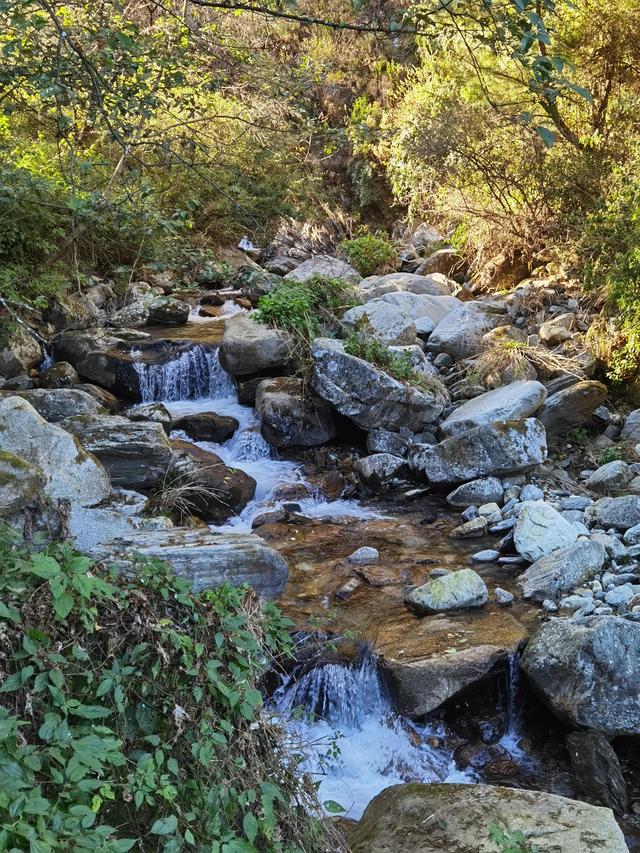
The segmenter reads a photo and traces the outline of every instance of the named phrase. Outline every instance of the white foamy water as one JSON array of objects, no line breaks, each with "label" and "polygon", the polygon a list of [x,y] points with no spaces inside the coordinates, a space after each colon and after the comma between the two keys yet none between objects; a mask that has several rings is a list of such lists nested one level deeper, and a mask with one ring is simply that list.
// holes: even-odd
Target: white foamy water
[{"label": "white foamy water", "polygon": [[294,674],[286,677],[272,699],[271,707],[285,718],[293,740],[303,748],[306,758],[303,769],[313,774],[319,782],[320,802],[334,801],[340,804],[348,817],[358,819],[371,799],[388,786],[405,782],[471,782],[473,777],[457,769],[450,752],[444,745],[431,745],[427,741],[430,737],[442,741],[444,733],[441,728],[417,726],[395,714],[382,686],[374,657],[368,653],[359,665],[353,666],[332,663],[319,666],[298,678]]}]

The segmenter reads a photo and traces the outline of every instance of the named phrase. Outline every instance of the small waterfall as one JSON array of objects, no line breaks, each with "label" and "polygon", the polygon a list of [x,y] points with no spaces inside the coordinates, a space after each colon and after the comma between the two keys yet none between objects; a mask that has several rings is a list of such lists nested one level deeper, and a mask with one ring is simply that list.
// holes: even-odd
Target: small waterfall
[{"label": "small waterfall", "polygon": [[231,378],[220,365],[218,349],[196,344],[190,347],[173,360],[163,363],[147,363],[140,361],[134,361],[133,366],[139,378],[140,393],[142,402],[187,400],[192,399],[209,399],[235,396],[235,389]]},{"label": "small waterfall", "polygon": [[519,732],[519,717],[517,709],[517,701],[519,682],[519,656],[516,650],[513,652],[509,652],[507,666],[507,686],[506,709],[506,735],[516,736]]},{"label": "small waterfall", "polygon": [[337,801],[351,818],[359,818],[369,801],[385,787],[404,782],[471,781],[471,777],[457,770],[451,754],[443,743],[444,733],[441,727],[418,726],[399,716],[393,710],[379,676],[375,657],[368,651],[357,665],[326,663],[298,677],[294,673],[286,677],[272,699],[272,708],[285,719],[292,739],[292,747],[306,755],[303,769],[318,778],[320,801]]}]

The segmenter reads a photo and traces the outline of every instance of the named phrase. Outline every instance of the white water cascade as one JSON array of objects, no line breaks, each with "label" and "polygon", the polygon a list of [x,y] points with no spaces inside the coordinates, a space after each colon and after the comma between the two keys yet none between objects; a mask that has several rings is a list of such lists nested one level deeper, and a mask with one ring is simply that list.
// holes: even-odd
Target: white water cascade
[{"label": "white water cascade", "polygon": [[319,783],[320,802],[338,802],[345,810],[346,816],[357,819],[373,797],[386,787],[408,781],[431,782],[470,782],[473,778],[457,769],[450,752],[442,743],[444,732],[441,727],[417,726],[394,712],[380,679],[375,657],[368,652],[357,666],[327,662],[298,677],[295,673],[285,677],[272,699],[272,708],[286,719],[292,738],[308,756],[304,769],[315,775]]},{"label": "white water cascade", "polygon": [[225,372],[220,363],[217,349],[195,344],[184,351],[176,359],[163,363],[147,363],[140,361],[134,361],[133,366],[138,376],[142,402],[161,401],[174,401],[196,399],[211,399],[236,395],[231,377]]}]

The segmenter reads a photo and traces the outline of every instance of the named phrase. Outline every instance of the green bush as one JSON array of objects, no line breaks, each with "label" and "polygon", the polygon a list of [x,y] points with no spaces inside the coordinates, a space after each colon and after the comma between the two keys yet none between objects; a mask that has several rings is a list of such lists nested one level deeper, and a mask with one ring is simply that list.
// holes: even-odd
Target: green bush
[{"label": "green bush", "polygon": [[314,786],[297,772],[297,760],[286,750],[282,730],[262,712],[261,680],[275,658],[290,654],[289,623],[272,604],[261,605],[249,590],[226,587],[193,595],[186,582],[158,563],[140,564],[133,578],[120,577],[62,545],[32,554],[5,531],[0,540],[0,653],[3,662],[0,719],[0,850],[58,851],[176,851],[192,849],[216,853],[295,852],[324,849]]},{"label": "green bush", "polygon": [[341,246],[351,264],[364,277],[393,271],[397,260],[397,254],[391,242],[385,236],[378,234],[374,235],[370,234],[341,242]]}]

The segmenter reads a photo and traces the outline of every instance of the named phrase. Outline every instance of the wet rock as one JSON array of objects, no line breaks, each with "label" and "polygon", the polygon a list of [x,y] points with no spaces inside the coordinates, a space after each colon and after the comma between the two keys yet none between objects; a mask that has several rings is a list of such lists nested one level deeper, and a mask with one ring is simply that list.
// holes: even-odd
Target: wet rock
[{"label": "wet rock", "polygon": [[612,527],[624,531],[640,523],[640,496],[632,495],[628,495],[619,497],[599,499],[594,505],[594,511],[596,522],[599,526],[607,529]]},{"label": "wet rock", "polygon": [[[76,506],[71,507],[67,520],[67,531],[76,548],[83,553],[105,542],[118,538],[126,538],[138,531],[168,530],[173,528],[173,524],[168,517],[145,517],[129,511],[126,501],[126,491],[123,496],[112,497],[109,502],[99,507],[88,508]],[[142,496],[143,501],[139,511],[143,510],[146,499]]]},{"label": "wet rock", "polygon": [[44,350],[40,342],[30,334],[22,325],[18,324],[9,333],[4,335],[3,340],[0,344],[0,376],[11,378],[24,374],[28,374],[31,369],[36,367],[41,363],[44,356]]},{"label": "wet rock", "polygon": [[324,444],[334,438],[338,432],[337,418],[333,409],[327,402],[311,392],[302,379],[282,377],[274,379],[265,379],[258,387],[255,399],[255,406],[261,425],[261,433],[268,442],[278,448],[305,447],[314,447]]},{"label": "wet rock", "polygon": [[240,513],[255,495],[256,481],[243,471],[226,466],[217,455],[184,441],[172,440],[173,456],[168,478],[179,486],[187,483],[197,487],[197,491],[191,494],[189,499],[195,513],[208,522],[222,523],[232,516]]},{"label": "wet rock", "polygon": [[589,380],[584,380],[576,383],[565,389],[550,395],[538,413],[539,418],[545,426],[548,434],[560,436],[565,435],[586,423],[592,415],[593,411],[604,403],[607,393],[607,387],[602,383]]},{"label": "wet rock", "polygon": [[504,607],[508,606],[512,604],[514,600],[514,595],[507,591],[499,587],[496,587],[493,593],[495,602],[500,606]]},{"label": "wet rock", "polygon": [[473,562],[493,562],[497,560],[500,555],[499,551],[491,549],[487,549],[477,552],[470,557]]},{"label": "wet rock", "polygon": [[149,302],[148,307],[148,323],[151,325],[174,326],[182,325],[187,322],[189,314],[189,305],[185,301],[169,297],[163,297]]},{"label": "wet rock", "polygon": [[131,421],[150,421],[161,424],[166,434],[170,433],[173,421],[170,411],[161,403],[154,402],[150,403],[144,403],[129,407],[123,414]]},{"label": "wet rock", "polygon": [[414,343],[416,339],[416,328],[410,315],[393,305],[380,301],[375,300],[362,305],[351,308],[344,314],[342,321],[348,328],[360,331],[377,339],[388,345],[409,345]]},{"label": "wet rock", "polygon": [[601,733],[594,731],[570,733],[566,738],[567,749],[576,780],[582,792],[593,804],[610,808],[615,814],[622,815],[627,811],[628,801],[626,785],[617,756],[612,746]]},{"label": "wet rock", "polygon": [[61,424],[65,430],[77,436],[85,449],[94,454],[106,469],[114,485],[135,489],[152,487],[159,484],[166,476],[171,460],[171,447],[161,424],[148,421],[142,422],[133,422],[124,417],[116,416],[79,416],[65,419]]},{"label": "wet rock", "polygon": [[545,429],[538,420],[531,418],[521,421],[504,421],[478,427],[460,435],[451,437],[434,446],[414,445],[410,450],[408,456],[411,467],[417,472],[423,474],[431,483],[454,483],[477,479],[487,475],[501,475],[528,469],[542,463],[546,459],[547,451]]},{"label": "wet rock", "polygon": [[462,569],[432,580],[408,593],[405,599],[405,604],[413,611],[420,615],[424,615],[483,606],[488,601],[488,592],[485,583],[477,573],[470,569]]},{"label": "wet rock", "polygon": [[386,788],[371,801],[354,831],[349,836],[350,849],[355,853],[472,853],[494,853],[499,848],[491,836],[491,828],[497,826],[510,834],[520,832],[535,845],[540,852],[584,853],[597,850],[609,853],[629,853],[624,837],[610,810],[542,792],[485,785],[437,784],[407,783]]},{"label": "wet rock", "polygon": [[517,552],[528,561],[533,562],[557,549],[571,545],[577,538],[577,532],[570,522],[563,518],[561,514],[550,505],[542,501],[523,502],[514,531],[514,542]]},{"label": "wet rock", "polygon": [[39,383],[41,388],[53,389],[62,388],[69,388],[79,383],[79,377],[77,372],[73,366],[67,362],[61,361],[52,365],[48,368],[40,373],[39,378]]},{"label": "wet rock", "polygon": [[247,375],[282,368],[290,361],[293,347],[291,339],[283,332],[255,322],[250,315],[236,315],[227,320],[220,348],[220,358],[225,369],[233,375]]},{"label": "wet rock", "polygon": [[368,546],[364,546],[359,548],[348,557],[347,556],[347,561],[353,564],[361,566],[377,562],[379,559],[379,552],[375,548]]},{"label": "wet rock", "polygon": [[500,480],[495,477],[489,477],[472,481],[461,485],[448,494],[446,499],[449,504],[456,507],[478,506],[490,502],[501,503],[504,493],[504,488]]},{"label": "wet rock", "polygon": [[385,485],[395,478],[402,475],[406,469],[406,460],[400,457],[394,456],[388,453],[379,453],[359,459],[353,466],[355,471],[366,485],[372,488],[376,488]]},{"label": "wet rock", "polygon": [[120,403],[117,397],[105,389],[90,383],[82,383],[77,386],[77,390],[81,390],[88,394],[109,412],[113,414],[118,412],[120,407]]},{"label": "wet rock", "polygon": [[446,352],[457,361],[476,355],[482,351],[482,337],[490,330],[505,323],[505,313],[496,309],[492,303],[472,302],[463,304],[449,313],[446,317],[437,324],[429,339],[428,349],[433,352]]},{"label": "wet rock", "polygon": [[271,511],[265,512],[260,514],[253,519],[251,525],[253,530],[265,525],[280,523],[286,521],[288,514],[284,509],[276,509]]},{"label": "wet rock", "polygon": [[362,277],[355,269],[343,260],[331,256],[320,254],[305,261],[284,276],[284,280],[303,282],[315,275],[327,276],[333,278],[339,278],[356,285],[361,281]]},{"label": "wet rock", "polygon": [[50,424],[26,401],[18,397],[10,397],[0,401],[0,431],[3,451],[14,454],[42,471],[45,479],[43,493],[53,500],[66,499],[73,505],[92,506],[104,500],[110,493],[109,477],[101,464],[83,448],[78,439],[56,425]]},{"label": "wet rock", "polygon": [[239,421],[234,417],[220,415],[214,412],[197,412],[180,417],[173,421],[171,430],[185,432],[192,440],[218,443],[222,443],[232,437],[239,427]]},{"label": "wet rock", "polygon": [[346,599],[362,585],[362,580],[357,577],[352,577],[340,586],[334,593],[335,598],[342,600]]},{"label": "wet rock", "polygon": [[449,534],[450,538],[459,538],[463,539],[483,536],[487,533],[488,523],[486,518],[479,516],[466,522],[452,530]]},{"label": "wet rock", "polygon": [[387,453],[399,457],[405,456],[409,445],[409,441],[397,433],[382,429],[373,429],[367,435],[366,445],[368,450],[372,453]]},{"label": "wet rock", "polygon": [[46,420],[51,423],[58,423],[66,418],[80,415],[95,416],[106,413],[104,409],[92,396],[81,390],[64,388],[65,389],[34,389],[18,392],[14,395],[25,400]]},{"label": "wet rock", "polygon": [[623,734],[636,735],[640,729],[640,694],[637,687],[640,676],[640,624],[614,616],[586,617],[579,622],[562,619],[555,619],[544,624],[530,641],[521,660],[521,665],[534,687],[560,718],[576,726],[598,730],[610,737]]},{"label": "wet rock", "polygon": [[31,377],[25,374],[24,374],[2,381],[1,389],[5,391],[18,392],[35,388],[35,382]]},{"label": "wet rock", "polygon": [[372,276],[361,280],[359,284],[359,291],[365,301],[375,299],[390,293],[409,292],[421,295],[440,296],[451,296],[451,283],[444,275],[431,275],[425,276],[408,273],[392,273],[384,276]]},{"label": "wet rock", "polygon": [[111,314],[108,321],[109,325],[116,328],[140,329],[146,326],[149,321],[149,308],[147,303],[142,301],[133,301]]},{"label": "wet rock", "polygon": [[42,493],[45,483],[45,475],[37,464],[30,463],[15,454],[0,449],[0,517],[7,520],[19,513],[28,505],[37,502],[39,497]]},{"label": "wet rock", "polygon": [[213,533],[206,529],[190,530],[177,528],[165,531],[140,531],[109,543],[100,545],[89,552],[98,559],[107,559],[110,565],[122,570],[130,570],[134,565],[132,555],[136,554],[149,559],[158,559],[169,564],[177,574],[184,576],[191,582],[194,591],[218,587],[226,583],[237,586],[247,583],[262,596],[269,599],[277,598],[285,588],[288,577],[288,566],[283,557],[275,550],[267,546],[261,538],[252,534]]},{"label": "wet rock", "polygon": [[636,444],[640,442],[640,409],[636,409],[628,415],[622,428],[620,437],[622,441],[626,441],[632,444]]},{"label": "wet rock", "polygon": [[592,474],[587,478],[584,484],[586,488],[598,492],[608,494],[614,494],[623,491],[629,484],[635,475],[632,467],[622,460],[614,460],[601,466]]},{"label": "wet rock", "polygon": [[605,548],[599,543],[584,539],[580,539],[567,547],[562,547],[536,560],[518,579],[525,598],[533,598],[538,601],[554,598],[562,593],[569,592],[595,576],[603,567],[606,556]]},{"label": "wet rock", "polygon": [[533,414],[545,401],[547,394],[545,386],[536,381],[519,380],[485,393],[459,406],[440,424],[440,432],[445,437],[460,434],[476,427],[499,421],[524,419]]},{"label": "wet rock", "polygon": [[427,425],[435,422],[443,411],[443,402],[432,393],[424,392],[396,380],[382,370],[363,360],[345,353],[342,342],[329,339],[318,339],[313,342],[312,353],[314,364],[313,386],[316,392],[342,414],[350,418],[359,426],[367,430],[382,426],[391,431],[398,431],[404,427],[418,433]]}]

